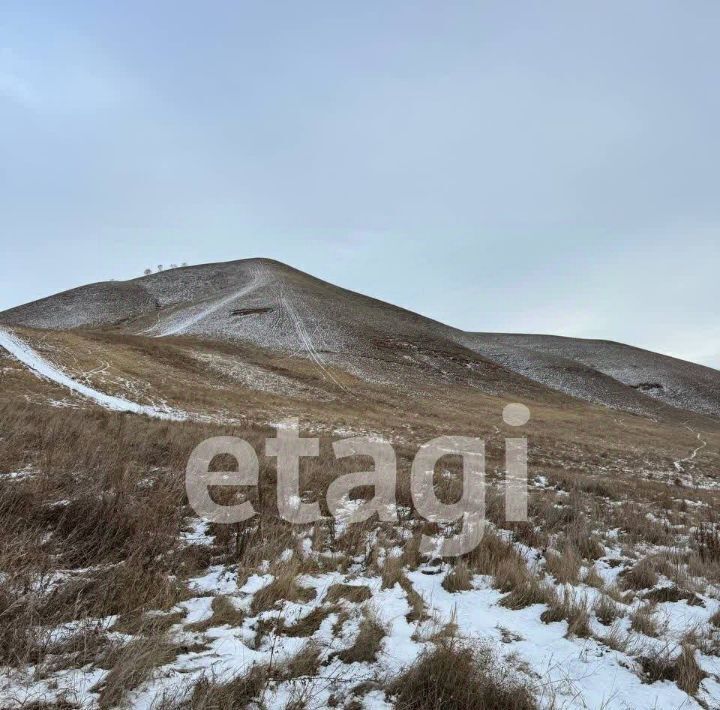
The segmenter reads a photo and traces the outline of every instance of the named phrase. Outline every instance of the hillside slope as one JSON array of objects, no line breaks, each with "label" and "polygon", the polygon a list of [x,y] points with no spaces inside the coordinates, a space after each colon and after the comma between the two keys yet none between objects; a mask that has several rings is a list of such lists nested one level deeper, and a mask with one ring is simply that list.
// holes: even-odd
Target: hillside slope
[{"label": "hillside slope", "polygon": [[107,282],[81,287],[0,313],[0,324],[57,330],[77,329],[108,329],[128,334],[164,338],[181,336],[234,343],[248,343],[271,351],[307,357],[322,378],[344,388],[333,370],[337,368],[365,381],[407,390],[422,391],[425,382],[462,384],[488,393],[515,397],[536,396],[548,389],[591,402],[655,417],[673,416],[670,408],[720,417],[720,371],[615,343],[546,336],[467,333],[387,303],[338,287],[270,259],[248,259],[169,270],[125,282]]},{"label": "hillside slope", "polygon": [[[183,268],[162,272],[124,283],[111,282],[78,289],[0,313],[0,324],[59,330],[75,328],[109,329],[127,334],[164,338],[179,336],[232,343],[248,343],[270,351],[309,358],[318,375],[341,389],[345,386],[333,372],[335,367],[363,380],[408,391],[422,390],[428,378],[436,382],[459,383],[493,394],[505,393],[520,397],[545,389],[470,351],[454,339],[452,328],[397,307],[329,284],[283,264],[265,259],[248,260]],[[128,300],[126,309],[118,307],[125,289],[145,295]]]},{"label": "hillside slope", "polygon": [[720,374],[717,370],[616,342],[541,335],[466,333],[459,338],[460,342],[483,356],[533,380],[581,399],[623,408],[644,407],[648,396],[677,408],[720,417]]}]

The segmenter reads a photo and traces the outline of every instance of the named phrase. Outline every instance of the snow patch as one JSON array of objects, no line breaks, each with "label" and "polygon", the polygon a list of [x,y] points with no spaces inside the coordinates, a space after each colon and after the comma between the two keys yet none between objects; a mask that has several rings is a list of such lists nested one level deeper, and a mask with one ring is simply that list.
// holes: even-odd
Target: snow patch
[{"label": "snow patch", "polygon": [[182,420],[186,418],[186,414],[169,409],[163,409],[134,402],[118,397],[105,394],[89,386],[79,383],[40,355],[35,350],[13,333],[0,326],[0,346],[6,350],[35,374],[41,378],[49,380],[93,401],[106,409],[141,414],[155,418],[174,420]]}]

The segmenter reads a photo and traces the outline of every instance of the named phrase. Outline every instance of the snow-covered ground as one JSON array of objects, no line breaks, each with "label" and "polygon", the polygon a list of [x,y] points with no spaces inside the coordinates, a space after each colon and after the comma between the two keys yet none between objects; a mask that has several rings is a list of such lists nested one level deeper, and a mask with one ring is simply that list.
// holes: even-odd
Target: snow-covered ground
[{"label": "snow-covered ground", "polygon": [[[700,667],[707,674],[695,699],[669,680],[647,683],[637,660],[639,654],[679,653],[683,630],[704,625],[720,606],[717,600],[703,596],[703,605],[689,606],[686,601],[662,603],[657,612],[665,618],[664,631],[657,639],[631,632],[629,618],[621,618],[612,626],[604,626],[591,614],[592,637],[578,638],[568,634],[568,622],[542,622],[543,603],[512,611],[500,604],[504,594],[493,588],[489,577],[474,575],[470,589],[450,593],[442,584],[452,567],[430,562],[405,572],[413,591],[421,596],[427,613],[421,620],[411,620],[412,601],[402,584],[384,585],[381,573],[370,571],[359,557],[344,571],[304,573],[296,578],[299,587],[308,592],[308,601],[280,600],[271,609],[253,611],[255,597],[272,583],[283,567],[316,556],[310,538],[298,533],[296,546],[287,549],[280,560],[265,561],[242,583],[234,566],[214,565],[188,582],[192,596],[165,613],[182,617],[168,631],[173,642],[188,649],[154,670],[151,678],[129,693],[129,707],[149,710],[168,698],[181,701],[204,678],[220,684],[244,675],[255,666],[280,667],[312,648],[317,654],[321,670],[314,676],[267,681],[258,707],[281,708],[302,695],[307,709],[327,708],[332,698],[347,696],[346,690],[367,682],[377,688],[361,696],[363,708],[382,710],[393,707],[391,698],[381,690],[382,684],[412,664],[422,652],[434,646],[441,631],[452,626],[464,638],[490,645],[506,673],[517,675],[532,686],[541,708],[650,709],[655,708],[695,709],[720,707],[720,658],[696,651]],[[91,666],[45,674],[33,667],[8,673],[0,686],[0,707],[18,707],[36,701],[51,702],[61,698],[88,707],[96,707],[108,671]],[[375,658],[363,662],[342,660],[342,651],[353,646],[369,613],[384,633]],[[184,537],[185,544],[212,545],[206,523],[194,519]],[[223,597],[237,613],[238,623],[213,623],[214,598]],[[288,629],[322,610],[323,617],[313,634],[294,634]],[[113,630],[114,616],[92,622],[122,644],[133,638]],[[620,635],[633,636],[632,652],[615,650],[602,639]],[[583,583],[567,590],[591,604],[599,592]],[[337,587],[363,590],[362,601],[330,596]],[[379,559],[381,570],[400,548]],[[526,556],[532,559],[534,550],[520,546]],[[70,634],[69,626],[52,633]],[[607,567],[608,582],[616,573]],[[559,592],[567,588],[556,583]]]}]

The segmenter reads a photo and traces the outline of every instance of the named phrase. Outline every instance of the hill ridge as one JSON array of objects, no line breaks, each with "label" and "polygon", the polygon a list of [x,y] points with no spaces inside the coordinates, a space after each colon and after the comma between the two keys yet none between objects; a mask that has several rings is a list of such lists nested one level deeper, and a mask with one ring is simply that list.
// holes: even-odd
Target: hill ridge
[{"label": "hill ridge", "polygon": [[329,366],[337,367],[363,379],[407,387],[408,364],[436,380],[464,381],[492,392],[521,393],[541,386],[579,399],[648,415],[657,415],[664,406],[720,417],[720,371],[615,341],[540,334],[489,333],[464,331],[390,303],[333,284],[273,259],[255,257],[170,269],[124,281],[96,282],[0,312],[0,324],[55,330],[102,329],[156,337],[184,336],[234,342],[248,342],[263,348],[308,357],[325,377]]}]

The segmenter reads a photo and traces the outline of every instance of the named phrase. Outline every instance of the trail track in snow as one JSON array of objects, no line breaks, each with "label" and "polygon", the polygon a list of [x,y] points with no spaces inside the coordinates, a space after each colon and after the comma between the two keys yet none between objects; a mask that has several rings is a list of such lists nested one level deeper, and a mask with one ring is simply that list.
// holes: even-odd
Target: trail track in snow
[{"label": "trail track in snow", "polygon": [[152,406],[139,404],[116,396],[108,395],[75,380],[44,358],[28,344],[12,332],[0,326],[0,347],[4,348],[12,356],[23,364],[37,376],[54,382],[70,390],[95,402],[106,409],[141,414],[155,418],[174,420],[183,420],[187,418],[186,414],[168,409],[162,409]]},{"label": "trail track in snow", "polygon": [[[222,333],[227,326],[221,318],[219,322],[215,314],[233,303],[258,291],[263,285],[270,286],[275,280],[264,264],[259,264],[250,268],[248,281],[240,288],[216,300],[206,301],[206,305],[198,310],[198,305],[180,311],[173,316],[161,317],[159,321],[142,332],[153,337],[162,337],[192,333],[193,326],[201,324],[200,329],[208,329]],[[349,392],[330,371],[316,347],[306,325],[297,310],[302,304],[287,294],[285,284],[281,282],[267,293],[276,306],[265,325],[265,333],[250,339],[266,346],[272,341],[276,330],[282,339],[282,332],[287,336],[288,332],[295,335],[298,345],[296,352],[306,354],[326,380],[330,381],[345,392]]]},{"label": "trail track in snow", "polygon": [[279,294],[279,298],[285,310],[293,323],[296,332],[305,350],[309,355],[311,359],[321,371],[323,375],[344,391],[349,393],[349,390],[340,383],[332,374],[326,366],[323,359],[316,349],[312,340],[302,320],[295,309],[290,300],[286,298],[284,287],[281,283]]},{"label": "trail track in snow", "polygon": [[693,429],[689,426],[685,425],[687,429],[696,435],[697,440],[701,442],[699,446],[694,449],[688,457],[675,461],[673,464],[677,471],[681,473],[685,471],[683,464],[693,462],[696,458],[698,453],[707,446],[707,441],[701,438],[701,434]]},{"label": "trail track in snow", "polygon": [[[237,291],[215,302],[198,313],[180,320],[164,328],[157,335],[157,337],[162,337],[182,334],[189,328],[216,312],[228,304],[252,291],[258,285],[258,270],[253,270],[250,282]],[[153,330],[158,326],[153,326],[147,333]]]}]

